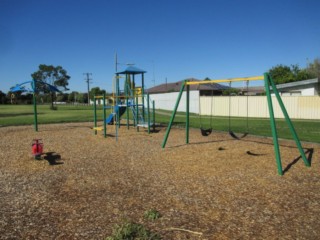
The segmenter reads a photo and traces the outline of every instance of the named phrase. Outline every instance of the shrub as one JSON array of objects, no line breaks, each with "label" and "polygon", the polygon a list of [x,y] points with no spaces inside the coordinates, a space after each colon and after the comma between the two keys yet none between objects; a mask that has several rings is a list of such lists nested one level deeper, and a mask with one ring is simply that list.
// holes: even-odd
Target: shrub
[{"label": "shrub", "polygon": [[161,217],[161,215],[158,211],[154,209],[150,209],[150,210],[145,211],[144,216],[145,218],[151,220],[155,220]]},{"label": "shrub", "polygon": [[106,240],[161,240],[160,236],[155,233],[150,232],[150,231],[143,226],[143,225],[127,221],[121,225],[116,225],[114,229],[113,230],[113,235],[111,236],[106,238]]}]

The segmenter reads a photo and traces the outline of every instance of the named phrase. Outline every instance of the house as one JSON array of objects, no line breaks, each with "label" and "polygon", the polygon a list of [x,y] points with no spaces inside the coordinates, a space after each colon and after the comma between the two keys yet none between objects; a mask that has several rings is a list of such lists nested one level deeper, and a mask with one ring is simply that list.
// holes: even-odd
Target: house
[{"label": "house", "polygon": [[265,92],[265,87],[263,86],[255,86],[251,87],[247,87],[249,88],[243,87],[237,89],[241,90],[239,91],[239,95],[252,96],[256,96],[263,95]]},{"label": "house", "polygon": [[314,78],[316,79],[311,79],[307,80],[292,82],[283,84],[279,84],[278,83],[277,88],[281,96],[315,96],[320,95],[320,83],[319,78]]},{"label": "house", "polygon": [[[199,95],[202,96],[217,96],[222,95],[223,90],[229,89],[229,87],[227,86],[215,83],[211,83],[213,84],[190,85],[190,91],[199,91]],[[172,83],[166,83],[147,89],[146,92],[150,94],[168,93],[175,92],[179,92],[181,88],[183,82],[187,80],[188,81],[203,81],[198,79],[193,78],[189,78],[184,80]]]},{"label": "house", "polygon": [[[184,80],[172,83],[165,83],[145,90],[145,92],[150,94],[150,98],[155,101],[156,108],[166,110],[172,111],[174,107],[181,88],[184,81],[203,81],[198,79],[193,78],[189,78]],[[189,112],[199,114],[199,109],[200,97],[205,96],[221,96],[223,91],[230,88],[227,86],[215,83],[211,83],[213,84],[190,85],[190,99]],[[186,91],[184,91],[182,95],[182,99],[179,104],[178,111],[185,111],[186,107],[186,103],[185,98]]]}]

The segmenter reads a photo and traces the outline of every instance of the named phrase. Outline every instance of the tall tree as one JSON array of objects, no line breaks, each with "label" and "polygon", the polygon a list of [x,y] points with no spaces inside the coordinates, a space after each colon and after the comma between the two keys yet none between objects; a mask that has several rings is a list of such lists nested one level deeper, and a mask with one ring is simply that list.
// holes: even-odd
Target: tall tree
[{"label": "tall tree", "polygon": [[5,104],[6,102],[6,94],[4,93],[0,90],[0,104]]},{"label": "tall tree", "polygon": [[36,87],[38,91],[41,91],[45,93],[49,93],[51,97],[51,108],[54,109],[53,103],[54,101],[54,96],[55,96],[54,92],[47,88],[45,84],[41,84],[41,82],[44,82],[51,85],[55,86],[59,88],[63,88],[64,90],[68,90],[67,87],[69,83],[70,76],[66,73],[68,72],[60,66],[57,66],[41,64],[40,63],[38,71],[35,72],[31,74],[32,78],[38,81]]},{"label": "tall tree", "polygon": [[313,62],[308,64],[307,69],[306,69],[309,74],[314,78],[319,78],[320,76],[320,58],[316,58]]},{"label": "tall tree", "polygon": [[93,96],[100,95],[102,95],[106,93],[106,91],[102,89],[101,89],[98,87],[93,87],[95,88],[91,88],[90,93],[91,98],[93,99]]},{"label": "tall tree", "polygon": [[275,83],[276,84],[280,84],[293,81],[294,80],[294,76],[292,72],[290,67],[285,65],[284,65],[281,64],[274,67],[272,67],[269,71],[269,72],[273,79]]},{"label": "tall tree", "polygon": [[299,65],[291,65],[290,67],[285,65],[280,64],[270,69],[269,72],[271,75],[273,79],[276,84],[280,84],[297,81],[305,80],[309,79],[313,77],[311,73],[308,70],[304,69],[300,69]]}]

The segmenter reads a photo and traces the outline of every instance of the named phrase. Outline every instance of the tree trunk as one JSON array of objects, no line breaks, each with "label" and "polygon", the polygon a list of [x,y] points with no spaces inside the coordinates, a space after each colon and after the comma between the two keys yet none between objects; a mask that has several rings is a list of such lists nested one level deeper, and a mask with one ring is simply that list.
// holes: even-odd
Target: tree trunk
[{"label": "tree trunk", "polygon": [[54,110],[54,92],[52,92],[50,93],[51,97],[51,110]]}]

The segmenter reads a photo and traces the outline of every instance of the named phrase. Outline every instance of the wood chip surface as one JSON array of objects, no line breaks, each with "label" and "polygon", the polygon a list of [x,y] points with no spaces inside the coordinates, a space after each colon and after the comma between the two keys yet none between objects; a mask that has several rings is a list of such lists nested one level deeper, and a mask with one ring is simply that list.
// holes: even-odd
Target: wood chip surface
[{"label": "wood chip surface", "polygon": [[[305,166],[293,141],[281,140],[280,145],[283,169],[286,169],[284,176],[278,176],[272,139],[248,136],[240,141],[232,139],[228,134],[215,132],[204,138],[198,129],[190,129],[190,144],[185,145],[185,129],[172,129],[165,150],[160,147],[167,129],[159,128],[159,132],[148,135],[141,127],[139,133],[133,126],[128,130],[124,125],[120,129],[117,141],[113,126],[108,126],[108,137],[104,139],[101,132],[94,136],[91,123],[39,125],[39,132],[35,132],[32,126],[0,127],[0,239],[104,239],[111,234],[115,224],[121,224],[125,219],[142,224],[152,231],[160,234],[163,239],[319,239],[320,233],[320,148],[318,144],[306,143],[302,144],[313,165],[309,168]],[[42,138],[44,145],[44,153],[41,160],[35,160],[31,153],[31,143],[34,138]],[[162,217],[152,221],[144,218],[144,212],[150,209],[155,209],[160,212]]]}]

